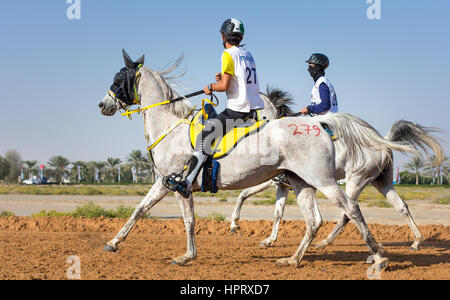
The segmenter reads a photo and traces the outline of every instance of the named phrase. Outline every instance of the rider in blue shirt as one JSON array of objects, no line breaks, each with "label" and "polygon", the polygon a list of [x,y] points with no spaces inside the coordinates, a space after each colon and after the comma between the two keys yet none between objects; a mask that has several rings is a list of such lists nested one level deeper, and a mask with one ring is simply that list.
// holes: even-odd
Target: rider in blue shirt
[{"label": "rider in blue shirt", "polygon": [[329,65],[329,60],[326,55],[319,53],[315,53],[306,62],[309,66],[308,70],[315,83],[311,93],[311,103],[312,104],[301,110],[301,113],[305,115],[309,114],[314,115],[320,115],[338,112],[338,106],[337,97],[333,86],[325,76],[325,71]]}]

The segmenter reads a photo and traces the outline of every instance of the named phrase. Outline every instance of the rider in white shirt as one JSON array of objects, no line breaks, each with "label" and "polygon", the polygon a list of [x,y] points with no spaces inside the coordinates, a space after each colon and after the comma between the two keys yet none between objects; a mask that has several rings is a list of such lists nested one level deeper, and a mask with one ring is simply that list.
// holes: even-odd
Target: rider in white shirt
[{"label": "rider in white shirt", "polygon": [[236,19],[228,19],[222,25],[220,31],[225,49],[222,55],[222,72],[216,74],[215,78],[217,82],[210,84],[204,88],[204,92],[208,95],[213,92],[226,92],[228,101],[227,105],[227,109],[215,117],[207,120],[204,130],[200,133],[195,146],[194,153],[189,162],[189,168],[188,173],[184,180],[177,183],[168,176],[165,180],[175,187],[172,189],[179,192],[183,197],[188,198],[191,193],[191,187],[206,160],[214,154],[211,145],[214,140],[226,134],[231,128],[227,128],[227,120],[243,120],[254,115],[255,111],[264,108],[264,103],[259,94],[259,82],[256,70],[256,64],[251,53],[240,44],[244,36],[244,27],[242,22]]}]

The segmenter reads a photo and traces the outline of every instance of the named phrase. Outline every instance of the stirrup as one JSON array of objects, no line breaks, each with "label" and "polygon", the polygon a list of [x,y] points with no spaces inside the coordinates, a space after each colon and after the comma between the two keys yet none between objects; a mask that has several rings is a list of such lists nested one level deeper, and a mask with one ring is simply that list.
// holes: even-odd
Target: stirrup
[{"label": "stirrup", "polygon": [[165,187],[170,190],[174,192],[178,192],[185,198],[189,198],[192,192],[186,188],[186,184],[183,180],[182,173],[178,174],[174,173],[170,175],[163,178],[162,182],[164,186]]}]

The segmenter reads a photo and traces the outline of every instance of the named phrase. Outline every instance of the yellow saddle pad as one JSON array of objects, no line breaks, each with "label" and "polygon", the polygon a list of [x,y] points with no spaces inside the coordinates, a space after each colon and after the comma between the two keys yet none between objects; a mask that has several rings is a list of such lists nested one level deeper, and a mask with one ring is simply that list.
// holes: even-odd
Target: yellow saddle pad
[{"label": "yellow saddle pad", "polygon": [[[213,142],[212,147],[214,154],[214,159],[219,159],[224,157],[228,155],[235,148],[238,143],[246,137],[252,134],[257,132],[265,126],[269,122],[265,119],[257,121],[253,120],[247,121],[245,126],[239,127],[235,127],[232,131],[227,132],[225,136]],[[196,142],[197,138],[205,126],[200,122],[202,119],[202,110],[200,110],[194,117],[190,126],[190,132],[189,130],[191,145],[194,149]],[[208,118],[208,115],[205,116]]]}]

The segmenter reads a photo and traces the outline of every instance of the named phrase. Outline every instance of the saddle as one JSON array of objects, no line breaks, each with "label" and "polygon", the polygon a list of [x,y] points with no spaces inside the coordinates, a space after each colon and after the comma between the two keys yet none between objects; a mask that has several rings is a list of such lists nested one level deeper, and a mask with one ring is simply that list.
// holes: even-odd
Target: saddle
[{"label": "saddle", "polygon": [[[225,157],[232,152],[239,142],[243,140],[244,138],[256,133],[265,126],[269,121],[265,119],[259,121],[257,117],[252,117],[244,121],[246,122],[241,126],[235,127],[224,135],[224,136],[216,140],[212,143],[212,147],[214,154],[213,158],[217,160]],[[196,143],[197,138],[203,129],[206,120],[216,117],[217,113],[212,105],[206,103],[205,108],[205,113],[201,110],[195,114],[191,122],[189,133],[192,148],[194,148]]]}]

